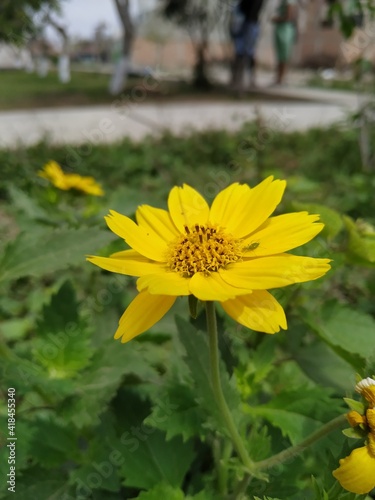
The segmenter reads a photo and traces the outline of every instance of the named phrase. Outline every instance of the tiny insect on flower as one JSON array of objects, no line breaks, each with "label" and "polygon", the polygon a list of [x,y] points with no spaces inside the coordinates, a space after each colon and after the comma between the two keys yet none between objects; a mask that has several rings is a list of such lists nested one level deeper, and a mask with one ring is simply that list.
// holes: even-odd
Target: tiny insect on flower
[{"label": "tiny insect on flower", "polygon": [[234,183],[219,193],[210,207],[202,196],[194,189],[186,184],[172,189],[168,199],[168,211],[143,205],[136,210],[136,222],[112,210],[106,218],[109,228],[126,242],[132,248],[106,257],[88,256],[89,261],[105,270],[138,277],[137,286],[139,293],[122,316],[114,337],[126,342],[148,329],[161,319],[172,306],[178,296],[193,296],[200,301],[219,301],[227,314],[246,327],[254,330],[271,334],[287,328],[286,318],[283,308],[267,290],[316,279],[324,275],[330,268],[329,259],[311,258],[284,253],[308,242],[322,230],[323,224],[319,222],[319,216],[301,212],[270,217],[280,202],[286,186],[286,182],[269,177],[253,188],[245,184]]}]

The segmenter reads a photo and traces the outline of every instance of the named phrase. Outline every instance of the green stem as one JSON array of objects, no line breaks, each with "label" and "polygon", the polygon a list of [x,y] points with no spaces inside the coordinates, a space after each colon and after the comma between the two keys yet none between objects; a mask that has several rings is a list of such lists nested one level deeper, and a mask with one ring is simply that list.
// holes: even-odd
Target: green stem
[{"label": "green stem", "polygon": [[235,424],[227,404],[222,390],[220,374],[219,359],[218,339],[215,308],[214,302],[207,300],[206,305],[207,328],[208,330],[210,354],[210,361],[211,381],[214,394],[218,408],[226,425],[227,429],[232,441],[234,447],[242,462],[249,472],[254,471],[254,463],[250,458]]},{"label": "green stem", "polygon": [[329,433],[347,423],[346,415],[341,415],[322,426],[320,429],[313,433],[299,444],[291,447],[267,459],[255,463],[257,470],[265,470],[271,468],[272,466],[280,464],[298,455],[308,447]]},{"label": "green stem", "polygon": [[222,499],[226,496],[227,492],[228,473],[227,466],[223,458],[222,444],[219,439],[219,437],[215,437],[213,443],[213,454],[216,467],[218,484],[218,492],[221,496]]}]

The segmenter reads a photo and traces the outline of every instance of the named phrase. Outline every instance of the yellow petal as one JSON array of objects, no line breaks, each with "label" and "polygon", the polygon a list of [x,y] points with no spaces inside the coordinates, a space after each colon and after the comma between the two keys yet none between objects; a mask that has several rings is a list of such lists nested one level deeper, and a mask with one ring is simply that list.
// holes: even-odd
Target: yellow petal
[{"label": "yellow petal", "polygon": [[122,316],[119,322],[119,326],[115,334],[115,339],[119,339],[121,336],[121,342],[125,343],[152,327],[156,323],[167,313],[174,303],[176,298],[171,296],[151,295],[146,290],[137,295],[133,301],[130,304]]},{"label": "yellow petal", "polygon": [[180,234],[173,223],[169,213],[165,210],[155,208],[147,205],[143,205],[138,207],[136,214],[137,223],[141,226],[154,233],[163,240],[167,242],[175,240]]},{"label": "yellow petal", "polygon": [[[315,222],[319,220],[319,215],[310,215],[306,212],[300,212],[277,216],[268,219],[262,226],[249,236],[243,240],[243,248],[250,247],[244,254],[245,257],[254,257],[278,254],[297,247],[306,243],[316,236],[323,228],[324,224]],[[251,245],[255,243],[259,245],[255,248],[251,250]]]},{"label": "yellow petal", "polygon": [[[210,216],[210,220],[226,228],[231,234],[237,238],[241,238],[247,236],[259,227],[272,214],[276,207],[280,202],[284,192],[286,184],[286,181],[277,180],[273,181],[273,177],[270,176],[258,185],[251,189],[246,185],[241,185],[235,184],[223,191],[226,193],[217,196],[212,205]],[[224,219],[218,220],[222,213],[219,207],[220,204],[226,205]]]},{"label": "yellow petal", "polygon": [[264,290],[258,290],[249,295],[238,296],[234,299],[223,302],[221,304],[226,313],[239,323],[250,329],[257,331],[271,334],[280,331],[280,327],[287,330],[287,323],[284,311],[282,307],[274,297],[268,292]]},{"label": "yellow petal", "polygon": [[[146,274],[153,274],[165,272],[165,266],[154,261],[152,261],[132,250],[128,251],[120,252],[113,254],[118,256],[117,258],[111,257],[88,256],[87,260],[97,266],[108,271],[131,276],[142,276]],[[126,252],[130,252],[127,255]]]},{"label": "yellow petal", "polygon": [[137,280],[137,289],[140,291],[147,289],[150,294],[166,295],[171,296],[185,296],[190,294],[189,287],[189,279],[181,277],[179,273],[175,272],[162,272],[164,273],[143,276]]},{"label": "yellow petal", "polygon": [[159,236],[143,227],[138,226],[136,223],[129,218],[112,210],[111,210],[109,216],[105,217],[108,227],[116,234],[125,240],[128,244],[132,248],[149,259],[164,262],[166,261],[167,247],[166,242],[162,240]]},{"label": "yellow petal", "polygon": [[209,221],[226,229],[230,233],[234,233],[235,230],[238,224],[238,220],[241,216],[243,210],[246,205],[250,191],[250,187],[245,184],[233,183],[219,193],[213,200],[209,215]]},{"label": "yellow petal", "polygon": [[182,187],[174,187],[169,194],[168,202],[168,206],[171,217],[175,225],[179,231],[185,234],[185,226],[190,227],[195,224],[207,224],[209,213],[209,208],[207,203],[203,197],[194,189],[185,183]]},{"label": "yellow petal", "polygon": [[238,295],[251,293],[251,290],[238,288],[232,286],[225,282],[218,273],[214,272],[209,275],[199,272],[192,276],[189,282],[189,288],[191,293],[200,300],[206,300],[210,301],[215,300],[221,301],[236,297]]},{"label": "yellow petal", "polygon": [[375,409],[371,408],[368,408],[366,412],[366,416],[367,422],[372,432],[375,434]]},{"label": "yellow petal", "polygon": [[282,287],[295,283],[299,283],[317,279],[325,274],[330,268],[329,259],[320,259],[308,257],[304,257],[287,254],[281,254],[277,256],[263,257],[242,261],[228,265],[227,269],[219,271],[225,281],[234,286],[259,290]]},{"label": "yellow petal", "polygon": [[375,456],[370,452],[369,448],[366,446],[353,450],[349,456],[340,460],[340,466],[333,472],[333,476],[338,480],[343,488],[353,493],[360,494],[364,494],[370,492],[375,486]]}]

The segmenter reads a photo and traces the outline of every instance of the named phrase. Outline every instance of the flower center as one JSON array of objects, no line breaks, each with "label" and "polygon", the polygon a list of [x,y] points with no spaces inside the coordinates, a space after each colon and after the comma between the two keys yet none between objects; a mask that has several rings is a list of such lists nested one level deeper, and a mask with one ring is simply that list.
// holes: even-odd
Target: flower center
[{"label": "flower center", "polygon": [[209,225],[203,226],[197,224],[189,228],[185,225],[185,234],[180,237],[171,249],[169,256],[168,263],[171,269],[182,274],[185,277],[190,277],[199,272],[207,273],[215,272],[229,264],[241,260],[241,251],[240,242],[235,239],[217,227]]}]

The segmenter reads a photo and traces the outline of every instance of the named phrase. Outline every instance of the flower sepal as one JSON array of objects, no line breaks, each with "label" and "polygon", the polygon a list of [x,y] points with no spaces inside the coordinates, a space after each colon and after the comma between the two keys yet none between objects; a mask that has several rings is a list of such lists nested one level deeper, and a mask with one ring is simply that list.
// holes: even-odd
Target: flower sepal
[{"label": "flower sepal", "polygon": [[188,296],[189,312],[190,316],[194,319],[196,319],[199,313],[199,302],[197,298],[193,295],[192,294]]},{"label": "flower sepal", "polygon": [[358,439],[362,439],[362,440],[367,436],[367,432],[359,427],[354,427],[356,428],[350,427],[343,430],[342,431],[342,432],[346,437],[351,438]]},{"label": "flower sepal", "polygon": [[345,402],[351,410],[355,411],[361,414],[364,414],[365,412],[365,406],[362,402],[349,398],[343,398]]}]

